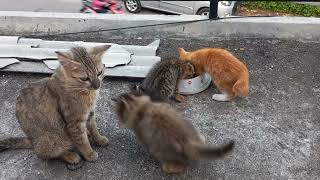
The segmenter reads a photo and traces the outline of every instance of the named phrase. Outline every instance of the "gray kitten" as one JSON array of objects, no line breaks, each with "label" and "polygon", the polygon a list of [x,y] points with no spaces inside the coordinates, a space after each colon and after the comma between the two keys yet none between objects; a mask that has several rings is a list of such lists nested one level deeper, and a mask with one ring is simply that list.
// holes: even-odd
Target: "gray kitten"
[{"label": "gray kitten", "polygon": [[206,144],[204,138],[193,125],[177,112],[167,103],[155,103],[151,102],[150,97],[143,95],[142,96],[131,93],[127,93],[121,95],[113,100],[113,107],[119,118],[119,124],[132,130],[138,138],[146,147],[151,154],[162,163],[162,170],[168,173],[177,173],[183,171],[190,162],[201,159],[216,159],[224,156],[234,148],[234,141],[231,141],[227,144],[220,147],[211,147]]},{"label": "gray kitten", "polygon": [[99,155],[92,148],[88,139],[88,135],[92,136],[95,142],[99,145],[107,145],[108,139],[104,136],[100,135],[97,128],[95,117],[94,108],[99,91],[103,78],[105,66],[101,61],[103,53],[111,46],[99,46],[88,50],[81,47],[72,48],[69,52],[57,52],[58,58],[60,65],[52,76],[30,84],[29,86],[21,90],[17,98],[16,107],[16,116],[21,127],[27,137],[16,137],[5,139],[0,141],[0,150],[10,149],[27,148],[32,149],[37,156],[42,159],[51,159],[58,158],[70,164],[75,164],[80,163],[81,159],[78,153],[71,151],[74,146],[87,161],[95,161]]},{"label": "gray kitten", "polygon": [[152,100],[157,101],[165,101],[173,97],[176,101],[180,102],[184,101],[184,97],[178,93],[177,84],[180,79],[191,78],[193,77],[195,72],[192,64],[185,61],[173,58],[169,59],[165,59],[155,64],[149,72],[144,80],[141,85],[136,85],[132,90],[138,92],[142,94],[146,94],[150,96]]}]

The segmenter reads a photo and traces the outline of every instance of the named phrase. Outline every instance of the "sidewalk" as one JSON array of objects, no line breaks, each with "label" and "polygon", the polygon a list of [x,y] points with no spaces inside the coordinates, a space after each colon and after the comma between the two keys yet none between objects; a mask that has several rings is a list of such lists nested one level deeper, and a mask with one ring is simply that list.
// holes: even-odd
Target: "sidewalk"
[{"label": "sidewalk", "polygon": [[[29,150],[8,151],[0,153],[0,176],[2,180],[13,179],[73,179],[82,180],[93,179],[97,180],[108,179],[125,180],[132,179],[136,180],[183,179],[211,180],[217,179],[317,179],[320,175],[320,147],[319,143],[320,131],[319,117],[320,97],[320,85],[319,42],[303,42],[287,40],[269,39],[243,39],[217,40],[172,39],[168,38],[161,41],[158,53],[161,57],[176,56],[178,47],[183,47],[189,50],[204,47],[216,47],[227,48],[246,63],[250,71],[250,96],[246,99],[237,99],[234,104],[213,101],[210,96],[218,90],[212,86],[202,93],[187,97],[187,103],[174,105],[180,110],[198,127],[205,136],[210,144],[216,145],[221,144],[229,139],[235,139],[236,143],[235,150],[231,155],[224,159],[196,164],[181,175],[166,175],[161,171],[158,163],[148,155],[133,135],[127,130],[119,129],[116,117],[111,109],[111,97],[125,91],[130,84],[138,81],[131,79],[106,79],[100,91],[101,95],[97,105],[97,116],[98,126],[109,139],[111,144],[107,147],[93,147],[99,154],[99,159],[94,163],[85,162],[82,168],[77,171],[69,171],[61,161],[41,161]],[[21,73],[6,73],[0,72],[0,137],[15,136],[22,135],[15,117],[15,99],[19,90],[31,82],[47,76],[42,75]],[[125,44],[134,44],[147,45],[151,40],[124,39],[112,40],[104,37],[89,40]],[[71,38],[67,40],[78,40]]]}]

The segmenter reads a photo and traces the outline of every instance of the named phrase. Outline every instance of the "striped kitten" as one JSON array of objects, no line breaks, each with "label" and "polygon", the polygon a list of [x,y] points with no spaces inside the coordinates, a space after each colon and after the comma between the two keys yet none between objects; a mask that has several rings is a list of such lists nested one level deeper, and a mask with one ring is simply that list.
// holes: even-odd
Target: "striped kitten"
[{"label": "striped kitten", "polygon": [[104,145],[108,144],[108,139],[99,133],[96,123],[94,109],[96,101],[102,81],[105,67],[101,60],[104,53],[110,46],[99,46],[91,49],[86,49],[82,47],[73,48],[67,52],[57,52],[58,58],[60,65],[51,77],[32,83],[20,91],[16,103],[16,116],[19,123],[27,137],[13,137],[0,140],[0,150],[26,148],[32,149],[37,156],[42,159],[61,159],[69,164],[78,164],[81,160],[80,155],[71,149],[75,147],[87,161],[95,161],[98,157],[97,152],[92,149],[88,139],[89,133],[97,145]]},{"label": "striped kitten", "polygon": [[119,118],[119,124],[126,128],[131,129],[146,148],[155,158],[161,162],[163,171],[170,173],[178,173],[182,171],[193,161],[203,159],[214,159],[223,157],[233,150],[234,146],[234,142],[232,141],[219,147],[213,147],[206,144],[204,138],[194,126],[168,104],[166,103],[154,103],[151,101],[149,96],[142,95],[135,95],[132,93],[125,93],[113,99],[113,108]]},{"label": "striped kitten", "polygon": [[183,102],[185,98],[181,95],[179,93],[177,88],[177,84],[180,79],[190,78],[194,76],[194,68],[192,64],[187,62],[184,62],[174,58],[165,59],[155,64],[149,72],[144,80],[141,85],[136,85],[132,90],[139,92],[143,94],[146,94],[150,96],[152,100],[157,101],[166,101],[171,98],[175,99],[178,102]]}]

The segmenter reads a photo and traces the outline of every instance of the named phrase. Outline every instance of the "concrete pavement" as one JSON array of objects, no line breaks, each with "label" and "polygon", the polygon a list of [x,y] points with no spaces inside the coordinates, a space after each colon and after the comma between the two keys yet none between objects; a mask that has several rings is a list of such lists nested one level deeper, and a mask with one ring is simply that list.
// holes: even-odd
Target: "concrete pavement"
[{"label": "concrete pavement", "polygon": [[[43,161],[39,159],[29,150],[4,151],[0,153],[0,180],[21,179],[31,180],[54,179],[93,179],[97,180],[108,179],[125,180],[132,179],[137,180],[148,179],[193,179],[197,180],[228,179],[319,179],[320,175],[320,114],[320,86],[319,41],[313,42],[275,39],[243,38],[236,36],[227,36],[223,38],[193,39],[166,32],[161,32],[157,35],[162,37],[158,53],[163,58],[171,56],[177,56],[177,47],[183,47],[188,50],[206,47],[218,47],[228,49],[247,64],[250,72],[250,97],[242,99],[238,98],[235,103],[225,102],[216,102],[211,99],[212,94],[218,92],[213,85],[204,92],[187,97],[187,104],[177,104],[173,103],[174,107],[184,113],[205,136],[210,144],[219,145],[233,138],[236,142],[235,151],[225,159],[195,164],[185,172],[179,175],[167,175],[162,172],[157,161],[150,157],[132,133],[124,129],[120,129],[117,123],[117,118],[111,110],[111,97],[126,91],[129,85],[140,81],[136,79],[108,78],[104,80],[97,106],[97,121],[102,133],[108,137],[110,141],[109,147],[93,147],[99,154],[99,159],[94,163],[85,162],[82,168],[76,171],[69,171],[61,161]],[[15,136],[23,136],[15,117],[15,100],[19,90],[31,82],[47,76],[37,74],[0,72],[0,138]],[[155,39],[138,38],[120,31],[111,36],[100,34],[90,34],[75,36],[53,37],[57,40],[84,40],[89,41],[112,42],[120,44],[134,44],[147,45]],[[190,34],[196,33],[200,29],[195,28]],[[139,34],[145,35],[143,30]],[[232,31],[231,28],[224,31]]]},{"label": "concrete pavement", "polygon": [[[319,117],[320,107],[320,85],[319,42],[304,42],[288,40],[270,39],[239,39],[235,38],[225,39],[204,40],[167,38],[162,40],[159,51],[160,57],[177,56],[177,47],[183,47],[189,50],[205,47],[220,47],[228,49],[247,64],[250,71],[250,97],[243,99],[237,99],[235,103],[225,102],[216,102],[211,99],[211,95],[218,90],[213,86],[199,94],[187,97],[187,103],[173,105],[184,113],[201,131],[205,136],[210,144],[218,145],[230,139],[235,139],[236,143],[235,151],[225,159],[195,164],[184,173],[177,175],[166,175],[160,170],[159,163],[150,157],[130,131],[118,128],[117,119],[111,109],[111,97],[127,90],[128,85],[138,81],[133,79],[105,79],[101,91],[101,96],[97,105],[97,111],[98,125],[103,133],[110,138],[110,147],[94,147],[99,154],[99,159],[94,163],[85,162],[83,167],[77,171],[69,171],[61,161],[43,161],[39,159],[29,150],[8,151],[0,153],[0,179],[96,179],[136,179],[200,179],[300,179],[318,179],[320,175],[320,153],[319,149],[320,129]],[[17,136],[23,136],[15,118],[15,99],[19,90],[30,82],[46,77],[42,75],[30,74],[6,73],[0,72],[0,137]],[[115,42],[121,44],[137,44],[146,45],[153,40],[123,39],[109,39],[105,36],[90,40],[106,42]],[[79,40],[71,37],[68,40]]]}]

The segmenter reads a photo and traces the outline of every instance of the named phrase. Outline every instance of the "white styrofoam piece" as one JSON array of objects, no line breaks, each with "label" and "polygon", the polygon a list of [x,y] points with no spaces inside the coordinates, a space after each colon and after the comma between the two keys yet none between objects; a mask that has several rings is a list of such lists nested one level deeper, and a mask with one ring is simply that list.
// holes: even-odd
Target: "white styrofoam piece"
[{"label": "white styrofoam piece", "polygon": [[14,58],[0,58],[0,68],[3,68],[9,65],[20,62],[20,61]]},{"label": "white styrofoam piece", "polygon": [[19,36],[0,36],[0,44],[17,44],[18,40],[19,40]]},{"label": "white styrofoam piece", "polygon": [[114,67],[120,65],[125,65],[131,62],[131,54],[125,53],[105,53],[103,56],[102,61],[103,65],[104,63],[106,67]]},{"label": "white styrofoam piece", "polygon": [[27,54],[28,50],[29,52],[31,48],[27,45],[22,45],[6,44],[0,44],[0,57],[4,58],[13,57],[14,57],[14,54],[17,54],[18,57],[22,55],[22,56],[26,54]]},{"label": "white styrofoam piece", "polygon": [[148,56],[155,56],[160,43],[160,39],[158,39],[146,46],[127,45],[122,45],[124,48],[135,55]]},{"label": "white styrofoam piece", "polygon": [[[121,65],[136,66],[153,66],[156,62],[161,61],[161,58],[157,56],[132,56],[131,58],[132,60],[128,63],[121,64],[117,63],[113,63],[113,62],[109,60],[114,59],[118,59],[121,57],[111,56],[115,54],[113,54],[107,55],[109,54],[105,54],[103,59],[103,63],[105,64],[107,68],[110,68]],[[58,60],[44,60],[43,62],[51,69],[53,70],[57,68],[59,65],[59,64]],[[123,54],[118,54],[121,55]]]},{"label": "white styrofoam piece", "polygon": [[57,51],[64,51],[61,49],[56,49],[40,48],[32,48],[26,53],[29,53],[24,56],[31,59],[41,59],[39,60],[46,59],[56,59],[57,57],[56,53],[54,52]]},{"label": "white styrofoam piece", "polygon": [[[121,66],[113,68],[108,68],[105,72],[106,77],[107,76],[118,77],[133,77],[144,78],[147,74],[151,68],[152,67],[146,66]],[[55,71],[47,67],[48,66],[43,63],[38,61],[20,61],[20,63],[13,64],[2,69],[1,68],[2,71],[19,72],[27,72],[38,73],[51,74]]]},{"label": "white styrofoam piece", "polygon": [[[20,38],[18,42],[18,44],[20,44],[29,45],[33,47],[46,48],[52,48],[69,49],[76,46],[91,47],[102,45],[112,45],[114,49],[118,48],[117,46],[121,47],[133,54],[137,55],[154,56],[156,55],[156,51],[159,47],[160,39],[156,40],[148,45],[146,46],[126,45],[120,45],[112,43],[100,43],[94,42],[74,41],[45,41],[40,39]],[[113,52],[117,52],[115,49]],[[122,51],[117,50],[121,53]]]},{"label": "white styrofoam piece", "polygon": [[2,69],[0,69],[1,71],[18,72],[24,72],[39,73],[52,74],[54,71],[48,68],[43,62],[35,61],[20,61],[20,63],[16,63],[6,67]]},{"label": "white styrofoam piece", "polygon": [[[44,41],[41,39],[34,39],[14,37],[5,38],[5,43],[0,43],[0,57],[11,57],[24,58],[20,63],[16,63],[1,69],[3,71],[33,72],[40,73],[53,73],[54,71],[59,65],[55,51],[66,51],[72,47],[79,46],[90,47],[102,45],[112,45],[103,56],[102,62],[108,67],[106,73],[107,76],[130,77],[145,77],[153,65],[157,62],[161,60],[161,58],[156,56],[156,52],[161,40],[157,40],[146,46],[126,45],[120,45],[112,43],[102,43],[78,41],[74,42],[68,41]],[[9,38],[11,44],[6,43]],[[17,40],[17,44],[13,42]]]},{"label": "white styrofoam piece", "polygon": [[159,47],[145,46],[125,46],[124,48],[131,53],[135,55],[148,56],[154,56],[156,55],[156,51],[158,48]]},{"label": "white styrofoam piece", "polygon": [[[109,68],[121,65],[125,65],[131,62],[131,56],[130,54],[118,53],[105,53],[103,56],[102,60],[103,64],[105,64],[106,67]],[[49,68],[53,70],[57,68],[59,65],[59,63],[57,59],[53,59],[55,60],[43,60],[43,61]]]},{"label": "white styrofoam piece", "polygon": [[73,47],[80,46],[88,48],[96,46],[105,45],[111,45],[110,49],[109,50],[114,53],[127,53],[129,52],[120,46],[120,45],[112,43],[94,43],[79,41],[69,42],[71,41],[46,41],[39,39],[33,39],[21,38],[18,42],[18,44],[28,45],[32,47],[44,48],[59,49],[69,49]]},{"label": "white styrofoam piece", "polygon": [[[57,59],[57,55],[56,55],[55,51],[66,51],[66,49],[60,49],[38,48],[31,48],[30,46],[26,45],[6,45],[0,44],[0,58],[13,58],[11,57],[20,58],[24,58],[32,60],[56,59]],[[107,50],[107,52],[103,55],[102,60],[104,64],[108,67],[113,67],[119,65],[128,64],[131,60],[131,53],[130,53],[126,51],[121,47],[117,45],[116,44],[115,48],[111,48]]]},{"label": "white styrofoam piece", "polygon": [[54,58],[58,57],[54,54],[54,50],[53,52],[48,50],[48,49],[31,48],[30,46],[26,45],[22,45],[4,44],[0,44],[0,57],[5,58],[12,57],[21,58],[40,59],[50,58]]},{"label": "white styrofoam piece", "polygon": [[138,56],[134,55],[133,54],[132,59],[129,65],[132,66],[152,66],[157,62],[161,60],[161,58],[157,56]]},{"label": "white styrofoam piece", "polygon": [[[16,57],[28,56],[25,58],[32,57],[31,52],[27,52],[30,51],[31,51],[35,53],[40,53],[36,55],[34,56],[36,57],[40,57],[44,56],[44,59],[51,58],[56,58],[56,55],[53,56],[54,52],[57,51],[66,51],[69,49],[57,48],[33,48],[29,45],[25,44],[1,44],[0,42],[0,57],[11,57],[18,56]],[[107,51],[106,53],[121,53],[132,54],[120,46],[116,44],[113,44]],[[45,56],[48,55],[48,57]]]},{"label": "white styrofoam piece", "polygon": [[142,78],[146,77],[147,74],[151,68],[150,66],[117,66],[119,67],[109,68],[105,71],[106,76],[123,77],[135,77]]},{"label": "white styrofoam piece", "polygon": [[52,70],[56,70],[54,69],[58,68],[59,65],[59,61],[57,60],[45,60],[43,61],[45,65],[47,65],[48,68]]},{"label": "white styrofoam piece", "polygon": [[[47,41],[40,39],[22,38],[20,38],[18,42],[18,44],[21,44],[33,46],[41,48],[52,48],[57,49],[55,48],[65,49],[69,49],[76,46],[81,46],[88,47],[95,46],[91,43],[86,43],[82,41]],[[114,45],[111,43],[94,43],[96,45],[102,45],[107,44]]]}]

